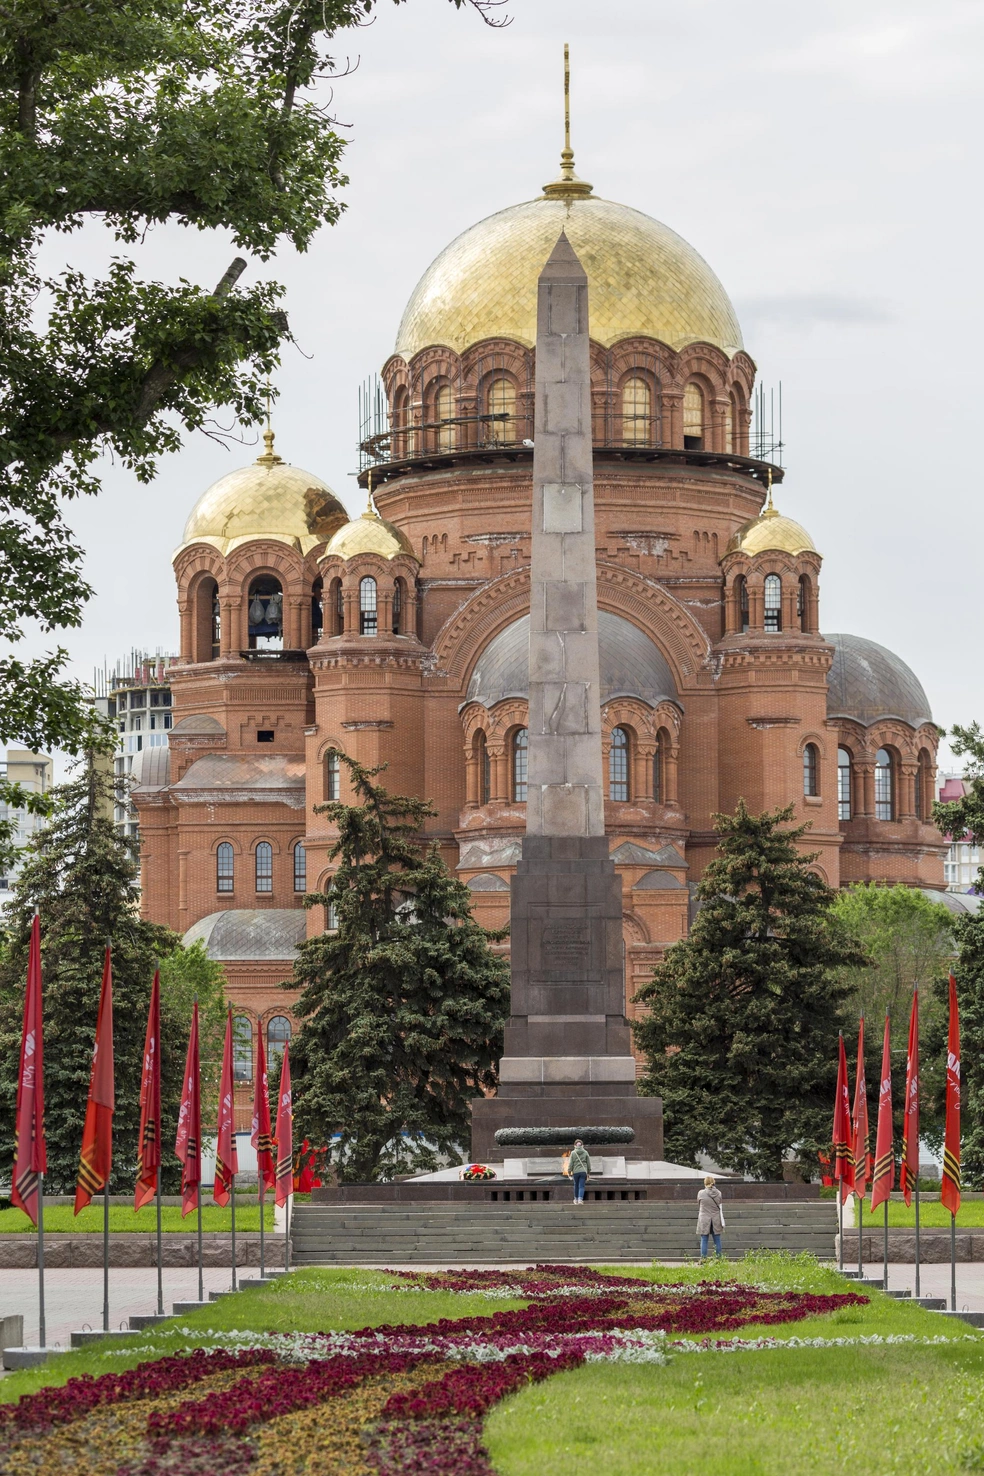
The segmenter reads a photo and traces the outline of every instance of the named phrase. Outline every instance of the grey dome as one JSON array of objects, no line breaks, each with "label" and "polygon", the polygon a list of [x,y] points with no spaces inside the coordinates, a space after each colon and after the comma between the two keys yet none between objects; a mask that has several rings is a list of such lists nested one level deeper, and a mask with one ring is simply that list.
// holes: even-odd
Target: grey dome
[{"label": "grey dome", "polygon": [[209,957],[217,961],[260,960],[288,961],[293,959],[296,949],[306,936],[306,913],[304,909],[267,909],[219,911],[208,915],[189,928],[182,940],[186,947],[199,940],[203,941]]},{"label": "grey dome", "polygon": [[[678,701],[674,680],[667,661],[652,640],[627,619],[607,611],[598,611],[601,690],[601,702],[619,695],[637,696],[653,706],[663,699]],[[493,638],[479,657],[468,687],[468,700],[482,702],[487,708],[506,697],[528,697],[530,616],[526,615],[518,619]]]},{"label": "grey dome", "polygon": [[867,726],[884,717],[895,717],[916,728],[932,720],[931,710],[921,683],[908,666],[896,655],[873,641],[846,634],[833,634],[822,637],[836,649],[829,677],[827,708],[828,717],[848,717]]}]

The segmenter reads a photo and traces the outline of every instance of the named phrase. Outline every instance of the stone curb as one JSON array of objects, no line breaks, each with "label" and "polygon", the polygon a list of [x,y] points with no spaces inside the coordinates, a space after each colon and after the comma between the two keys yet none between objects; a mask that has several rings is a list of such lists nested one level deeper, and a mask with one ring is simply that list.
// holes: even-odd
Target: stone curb
[{"label": "stone curb", "polygon": [[[101,1267],[103,1263],[103,1239],[99,1233],[74,1235],[45,1236],[45,1266],[49,1269],[67,1269]],[[156,1235],[140,1233],[114,1233],[109,1238],[110,1262],[111,1267],[156,1267]],[[34,1234],[0,1235],[0,1269],[31,1269],[37,1266],[37,1242]],[[197,1265],[197,1237],[171,1233],[162,1236],[163,1255],[162,1264],[167,1267],[192,1267]],[[232,1267],[231,1237],[207,1233],[203,1238],[203,1265],[210,1267]],[[237,1265],[259,1267],[259,1236],[237,1235]],[[266,1237],[267,1261],[283,1260],[283,1235],[270,1232]]]}]

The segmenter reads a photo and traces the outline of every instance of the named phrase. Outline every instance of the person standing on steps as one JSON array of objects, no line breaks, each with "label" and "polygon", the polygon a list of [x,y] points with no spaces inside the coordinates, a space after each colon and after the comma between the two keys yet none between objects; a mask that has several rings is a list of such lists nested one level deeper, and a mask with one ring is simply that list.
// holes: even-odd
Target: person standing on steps
[{"label": "person standing on steps", "polygon": [[700,1237],[700,1255],[702,1260],[707,1259],[709,1235],[713,1235],[716,1254],[720,1256],[722,1252],[721,1232],[725,1224],[722,1205],[722,1193],[716,1188],[714,1176],[706,1175],[704,1181],[704,1187],[698,1192],[698,1214],[697,1233]]},{"label": "person standing on steps", "polygon": [[574,1202],[580,1204],[584,1202],[585,1185],[590,1168],[590,1159],[587,1151],[583,1145],[582,1140],[578,1138],[570,1155],[569,1164],[569,1172],[573,1180],[574,1188]]}]

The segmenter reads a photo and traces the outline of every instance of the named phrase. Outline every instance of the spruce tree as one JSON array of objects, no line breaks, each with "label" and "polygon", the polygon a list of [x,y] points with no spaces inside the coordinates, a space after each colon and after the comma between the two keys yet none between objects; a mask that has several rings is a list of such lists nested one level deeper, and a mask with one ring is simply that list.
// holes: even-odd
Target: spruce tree
[{"label": "spruce tree", "polygon": [[298,1137],[331,1146],[331,1158],[342,1180],[363,1182],[436,1166],[439,1154],[459,1155],[469,1136],[469,1100],[494,1088],[509,995],[508,964],[489,946],[506,935],[482,929],[471,917],[469,890],[447,870],[436,847],[422,848],[419,837],[425,817],[434,812],[424,800],[392,795],[374,781],[377,774],[340,754],[350,773],[357,804],[332,803],[320,808],[339,830],[329,858],[338,863],[327,892],[310,896],[307,904],[334,908],[338,929],[309,939],[301,946],[290,987],[304,990],[294,1009],[303,1022],[291,1052]]},{"label": "spruce tree", "polygon": [[791,827],[794,806],[754,816],[740,800],[734,816],[715,816],[720,852],[706,869],[696,891],[700,907],[688,937],[673,946],[636,998],[649,1012],[633,1027],[648,1064],[641,1090],[663,1098],[666,1157],[690,1165],[704,1152],[720,1165],[762,1179],[782,1179],[784,1157],[789,1149],[815,1164],[817,1151],[829,1145],[835,1083],[839,1016],[850,987],[836,978],[838,970],[863,964],[864,953],[831,916],[835,893],[809,868],[816,855],[802,854],[797,846],[809,826]]},{"label": "spruce tree", "polygon": [[164,1185],[174,1188],[180,1173],[173,1146],[190,1021],[191,994],[197,987],[203,1023],[203,1058],[210,1064],[219,1055],[223,1017],[222,971],[199,947],[184,951],[175,932],[140,919],[137,867],[129,842],[105,814],[110,784],[92,766],[54,792],[55,809],[50,823],[33,839],[6,915],[6,946],[0,966],[0,1139],[12,1153],[20,1037],[31,921],[37,908],[41,926],[44,1025],[45,1117],[48,1151],[47,1186],[52,1193],[72,1193],[76,1182],[106,941],[113,943],[115,1099],[112,1193],[132,1189],[138,1149],[139,1099],[146,1020],[155,961],[160,960],[162,980],[162,1032],[161,1045]]}]

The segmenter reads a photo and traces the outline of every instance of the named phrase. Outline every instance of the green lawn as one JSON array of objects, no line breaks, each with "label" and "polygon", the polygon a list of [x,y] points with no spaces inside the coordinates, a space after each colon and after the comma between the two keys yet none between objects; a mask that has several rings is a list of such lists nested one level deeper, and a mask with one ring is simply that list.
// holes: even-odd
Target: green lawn
[{"label": "green lawn", "polygon": [[[744,1327],[739,1336],[855,1338],[876,1333],[950,1338],[949,1343],[714,1353],[675,1353],[667,1366],[594,1363],[528,1388],[493,1411],[487,1423],[488,1447],[500,1476],[639,1475],[717,1471],[732,1476],[791,1476],[839,1471],[848,1462],[861,1463],[869,1476],[884,1472],[929,1473],[984,1469],[984,1339],[967,1326],[871,1291],[869,1305],[778,1327]],[[9,1375],[0,1382],[0,1401],[82,1373],[116,1372],[153,1356],[219,1337],[224,1329],[311,1331],[391,1323],[412,1324],[503,1310],[520,1302],[400,1288],[386,1273],[352,1268],[311,1268],[211,1305],[174,1325],[185,1332],[148,1331],[134,1350],[89,1348],[54,1357],[46,1368]],[[822,1292],[850,1290],[851,1284],[810,1258],[762,1254],[718,1266],[609,1268],[659,1282],[729,1279],[773,1287]]]},{"label": "green lawn", "polygon": [[[102,1204],[92,1203],[76,1217],[71,1206],[55,1205],[44,1207],[44,1222],[46,1233],[94,1233],[103,1231],[104,1213]],[[136,1213],[126,1206],[110,1205],[110,1231],[116,1233],[156,1231],[156,1209],[152,1204]],[[165,1232],[195,1233],[197,1226],[197,1215],[193,1212],[183,1219],[180,1206],[162,1206],[162,1227]],[[204,1232],[228,1232],[231,1228],[231,1211],[209,1203],[203,1203],[202,1223]],[[0,1233],[34,1233],[35,1226],[20,1209],[8,1208],[0,1211]],[[259,1232],[259,1204],[244,1205],[236,1202],[236,1230]],[[265,1228],[272,1231],[274,1223],[274,1209],[269,1200],[265,1206]]]},{"label": "green lawn", "polygon": [[[921,1195],[920,1204],[920,1227],[950,1229],[951,1217],[949,1211],[939,1202],[938,1198],[930,1199]],[[957,1227],[984,1227],[984,1200],[964,1201],[957,1216]],[[890,1201],[889,1206],[889,1227],[915,1227],[915,1209],[914,1204],[907,1207],[902,1201]],[[869,1207],[870,1196],[864,1203],[864,1225],[876,1227],[884,1225],[884,1208],[880,1204],[872,1214]]]}]

